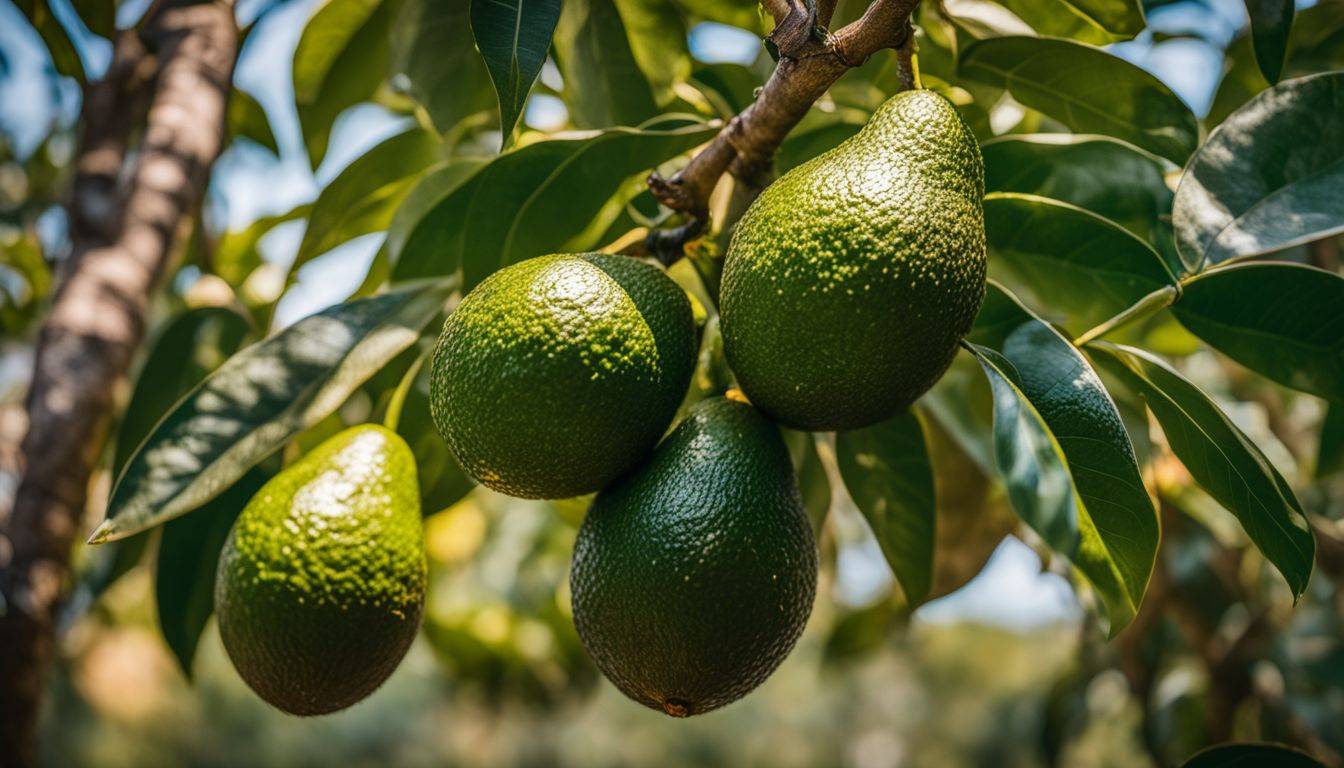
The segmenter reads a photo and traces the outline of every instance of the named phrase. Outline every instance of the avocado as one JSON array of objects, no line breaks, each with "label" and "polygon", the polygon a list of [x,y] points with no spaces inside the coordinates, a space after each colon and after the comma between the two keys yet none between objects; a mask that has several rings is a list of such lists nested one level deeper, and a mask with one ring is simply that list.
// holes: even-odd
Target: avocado
[{"label": "avocado", "polygon": [[896,414],[928,390],[946,370],[977,313],[985,291],[986,253],[983,213],[983,165],[975,137],[946,99],[925,89],[902,92],[885,102],[855,136],[779,178],[753,203],[735,228],[725,260],[721,288],[721,323],[726,359],[750,401],[785,426],[814,431],[853,429],[870,425]]},{"label": "avocado", "polygon": [[219,561],[214,592],[222,643],[239,674],[260,697],[283,711],[298,715],[326,714],[350,706],[372,693],[396,668],[415,637],[422,612],[427,576],[416,469],[412,453],[399,436],[377,425],[354,426],[332,437],[266,483],[245,507],[231,529]]},{"label": "avocado", "polygon": [[737,700],[762,683],[789,654],[809,617],[816,588],[817,553],[788,452],[777,427],[749,404],[715,397],[697,404],[643,465],[598,494],[578,532],[571,569],[572,615],[583,645],[604,674],[628,697],[675,717],[702,714]]},{"label": "avocado", "polygon": [[567,498],[597,491],[641,460],[667,430],[687,389],[697,356],[695,323],[687,295],[657,266],[625,256],[590,253],[549,255],[530,259],[497,271],[471,291],[447,319],[433,356],[430,387],[432,416],[439,431],[466,470],[482,484],[510,495],[528,498]]}]

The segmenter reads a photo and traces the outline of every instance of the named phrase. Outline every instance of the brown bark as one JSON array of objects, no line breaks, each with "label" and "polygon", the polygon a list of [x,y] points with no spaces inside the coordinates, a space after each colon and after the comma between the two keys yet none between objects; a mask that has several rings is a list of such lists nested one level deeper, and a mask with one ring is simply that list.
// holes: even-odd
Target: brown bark
[{"label": "brown bark", "polygon": [[659,201],[673,210],[689,214],[689,223],[677,229],[650,233],[650,250],[666,259],[679,257],[683,243],[700,232],[707,220],[709,197],[724,173],[731,173],[752,197],[767,183],[772,158],[780,144],[814,104],[846,71],[864,63],[871,55],[885,48],[900,48],[910,41],[910,17],[919,0],[873,0],[861,18],[822,38],[815,33],[815,26],[827,22],[835,3],[819,3],[816,17],[809,14],[801,0],[769,0],[764,6],[775,17],[776,27],[770,38],[780,52],[780,63],[753,103],[727,123],[717,136],[680,171],[667,180],[655,173],[649,177],[649,187]]},{"label": "brown bark", "polygon": [[[84,101],[82,143],[68,207],[73,251],[50,314],[40,334],[27,405],[29,425],[21,450],[23,473],[12,508],[0,523],[0,764],[22,766],[36,762],[34,735],[45,675],[54,654],[53,623],[67,575],[71,546],[81,525],[89,478],[102,445],[114,394],[142,340],[151,297],[171,255],[181,220],[198,205],[224,138],[227,99],[238,41],[230,0],[189,5],[171,2],[152,10],[142,29],[119,34],[107,78],[89,87]],[[145,126],[128,170],[128,141],[139,124]]]}]

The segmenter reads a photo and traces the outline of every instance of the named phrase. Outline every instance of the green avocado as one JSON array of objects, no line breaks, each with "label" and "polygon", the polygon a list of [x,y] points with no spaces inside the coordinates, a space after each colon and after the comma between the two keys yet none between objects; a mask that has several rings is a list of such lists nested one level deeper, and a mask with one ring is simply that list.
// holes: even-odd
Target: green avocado
[{"label": "green avocado", "polygon": [[899,93],[879,108],[865,127],[839,146],[788,172],[765,190],[737,224],[725,260],[721,290],[721,327],[727,360],[749,400],[782,424],[811,431],[851,429],[877,423],[909,405],[935,383],[950,363],[977,313],[985,291],[986,253],[983,213],[983,166],[976,139],[947,100],[925,89]]},{"label": "green avocado", "polygon": [[597,495],[578,533],[571,571],[573,618],[584,647],[603,672],[627,697],[678,718],[700,714],[736,701],[762,683],[790,653],[810,614],[816,589],[817,554],[787,449],[776,426],[748,404],[721,398],[699,402],[643,465]]},{"label": "green avocado", "polygon": [[414,639],[421,617],[427,578],[416,467],[410,450],[399,436],[381,427],[366,424],[335,435],[266,483],[236,519],[220,558],[214,589],[220,635],[230,658],[243,679],[263,700],[293,715],[319,715],[343,709],[370,695],[396,668]]},{"label": "green avocado", "polygon": [[433,357],[430,386],[432,416],[439,431],[466,470],[481,483],[503,493],[526,498],[566,498],[597,491],[637,463],[651,450],[670,424],[687,390],[697,354],[693,314],[687,295],[659,267],[624,256],[592,253],[541,256],[499,270],[476,287],[447,318]]}]

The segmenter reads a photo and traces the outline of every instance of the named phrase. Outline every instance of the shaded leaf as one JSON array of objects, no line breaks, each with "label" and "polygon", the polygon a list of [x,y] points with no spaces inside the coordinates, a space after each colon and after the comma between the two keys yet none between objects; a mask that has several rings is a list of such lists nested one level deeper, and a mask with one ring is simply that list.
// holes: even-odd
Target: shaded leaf
[{"label": "shaded leaf", "polygon": [[1090,211],[1043,197],[1011,193],[989,193],[984,202],[987,239],[991,255],[991,272],[1006,270],[1028,286],[1040,309],[1064,312],[1060,322],[1075,335],[1099,325],[1161,289],[1175,290],[1176,282],[1159,255],[1151,247],[1123,227]]},{"label": "shaded leaf", "polygon": [[1340,471],[1344,471],[1344,403],[1331,403],[1328,407],[1325,417],[1321,426],[1315,473],[1316,478],[1321,479]]},{"label": "shaded leaf", "polygon": [[962,52],[958,71],[969,79],[1007,89],[1017,101],[1063,123],[1077,133],[1096,133],[1116,138],[1182,165],[1198,144],[1199,130],[1195,115],[1165,84],[1144,70],[1109,53],[1087,45],[1060,39],[1013,36],[986,39],[971,44]]},{"label": "shaded leaf", "polygon": [[1185,762],[1181,768],[1324,768],[1323,764],[1304,753],[1283,745],[1251,743],[1229,743],[1208,748],[1197,753]]},{"label": "shaded leaf", "polygon": [[546,58],[561,10],[561,0],[471,0],[471,27],[477,46],[484,60],[497,94],[501,118],[500,126],[504,145],[508,144],[529,92]]},{"label": "shaded leaf", "polygon": [[312,259],[356,237],[386,228],[391,222],[394,212],[425,170],[439,157],[441,144],[433,134],[418,128],[413,128],[385,140],[354,160],[324,187],[313,204],[304,236],[290,269],[291,275]]},{"label": "shaded leaf", "polygon": [[653,116],[657,109],[650,83],[636,61],[622,17],[615,0],[566,0],[554,41],[557,59],[565,84],[563,96],[574,124],[582,128],[599,128],[636,125]]},{"label": "shaded leaf", "polygon": [[103,38],[110,39],[114,36],[116,29],[116,0],[72,0],[72,5],[80,19],[91,32]]},{"label": "shaded leaf", "polygon": [[936,509],[933,474],[922,428],[914,413],[908,410],[888,420],[866,428],[836,433],[836,456],[841,475],[851,497],[868,522],[910,605],[918,605],[927,597],[932,583]]},{"label": "shaded leaf", "polygon": [[1191,270],[1235,258],[1264,254],[1344,231],[1344,71],[1290,80],[1260,94],[1230,116],[1213,132],[1189,163],[1175,197],[1173,217],[1181,259]]},{"label": "shaded leaf", "polygon": [[86,77],[82,61],[68,33],[53,13],[47,0],[15,0],[15,4],[40,36],[50,57],[57,73],[73,78],[81,83],[85,82]]},{"label": "shaded leaf", "polygon": [[422,509],[425,516],[432,515],[460,501],[475,487],[475,483],[459,464],[446,443],[436,430],[431,414],[429,392],[430,366],[422,364],[414,368],[405,381],[404,397],[401,401],[397,415],[395,431],[405,439],[416,460],[421,491]]},{"label": "shaded leaf", "polygon": [[1335,402],[1344,402],[1344,277],[1308,266],[1285,263],[1254,263],[1209,271],[1189,281],[1181,298],[1171,309],[1182,325],[1211,346],[1247,367],[1279,383]]},{"label": "shaded leaf", "polygon": [[402,0],[392,30],[392,72],[403,77],[394,78],[393,82],[404,86],[406,94],[422,105],[440,134],[446,134],[469,115],[492,109],[497,102],[489,83],[489,77],[484,61],[475,48],[470,21],[470,3],[463,0],[444,2],[433,0]]},{"label": "shaded leaf", "polygon": [[424,325],[439,312],[453,286],[436,283],[349,302],[319,312],[234,355],[169,413],[131,458],[112,491],[107,517],[90,538],[93,544],[122,538],[189,512],[218,495],[252,467],[296,435],[338,408],[353,390],[416,339]]},{"label": "shaded leaf", "polygon": [[1095,343],[1088,345],[1098,363],[1142,397],[1162,427],[1169,445],[1200,487],[1236,516],[1252,541],[1272,564],[1282,573],[1296,598],[1304,592],[1314,562],[1314,540],[1300,505],[1283,478],[1263,454],[1204,393],[1161,360],[1141,350],[1130,347]]},{"label": "shaded leaf", "polygon": [[247,138],[267,149],[273,154],[279,155],[278,145],[265,111],[255,98],[235,86],[231,91],[227,115],[228,129],[231,136]]},{"label": "shaded leaf", "polygon": [[214,611],[214,586],[218,559],[233,523],[251,498],[272,474],[254,467],[227,490],[200,508],[195,514],[174,519],[164,525],[158,551],[155,579],[155,596],[158,621],[161,633],[186,677],[192,678],[192,664],[200,637]]},{"label": "shaded leaf", "polygon": [[1260,71],[1271,85],[1277,83],[1283,70],[1288,50],[1289,36],[1293,21],[1295,4],[1292,0],[1244,0],[1250,17],[1251,33],[1255,55]]},{"label": "shaded leaf", "polygon": [[1004,345],[1009,334],[1034,317],[999,283],[991,279],[987,282],[986,293],[971,331],[967,335],[967,340],[978,345],[998,349]]}]

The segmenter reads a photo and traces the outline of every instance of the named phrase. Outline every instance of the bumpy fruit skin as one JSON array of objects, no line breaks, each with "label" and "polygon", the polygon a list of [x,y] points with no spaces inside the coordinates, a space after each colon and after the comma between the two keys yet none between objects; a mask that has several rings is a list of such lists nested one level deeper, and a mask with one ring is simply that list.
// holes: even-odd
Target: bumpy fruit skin
[{"label": "bumpy fruit skin", "polygon": [[416,467],[410,450],[399,436],[379,426],[352,427],[328,440],[264,485],[235,522],[221,556],[216,577],[215,599],[221,638],[236,669],[257,695],[278,708],[295,715],[319,715],[343,709],[368,696],[393,672],[413,641],[421,618],[427,578]]},{"label": "bumpy fruit skin", "polygon": [[881,421],[915,401],[942,376],[978,312],[984,293],[986,265],[983,213],[983,164],[975,138],[946,99],[926,90],[905,91],[888,100],[855,137],[789,172],[767,188],[738,223],[726,257],[721,288],[721,325],[727,359],[749,400],[783,424],[813,431],[857,428]]},{"label": "bumpy fruit skin", "polygon": [[599,490],[641,460],[667,429],[688,387],[697,353],[692,309],[686,295],[659,267],[627,257],[593,253],[536,257],[496,272],[475,288],[447,318],[433,357],[430,387],[432,416],[439,431],[466,470],[480,482],[503,493],[526,498],[566,498]]},{"label": "bumpy fruit skin", "polygon": [[574,621],[584,646],[604,674],[631,699],[679,718],[704,713],[735,701],[762,683],[791,651],[810,615],[816,588],[817,552],[787,451],[777,428],[755,409],[743,403],[717,398],[699,403],[643,465],[597,496],[578,534],[570,573]]}]

